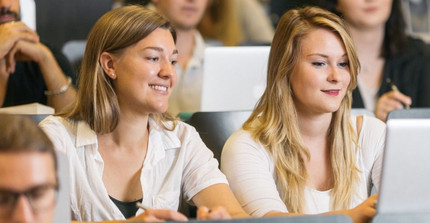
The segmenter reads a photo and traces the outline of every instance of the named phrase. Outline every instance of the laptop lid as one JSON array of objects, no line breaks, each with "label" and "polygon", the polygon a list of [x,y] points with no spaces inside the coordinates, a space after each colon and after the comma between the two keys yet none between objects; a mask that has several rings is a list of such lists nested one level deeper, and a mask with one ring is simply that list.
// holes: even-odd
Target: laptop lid
[{"label": "laptop lid", "polygon": [[430,212],[430,119],[392,119],[387,121],[387,134],[383,162],[381,185],[377,209],[378,214],[397,213],[409,213]]},{"label": "laptop lid", "polygon": [[263,93],[266,87],[267,65],[270,50],[270,46],[254,46],[250,47],[209,47],[205,49],[204,63],[204,67],[201,102],[201,111],[223,111],[246,110],[253,110],[256,103]]},{"label": "laptop lid", "polygon": [[69,173],[68,160],[65,154],[61,153],[62,152],[57,152],[57,164],[58,162],[57,171],[57,175],[59,183],[59,190],[56,202],[54,217],[54,223],[61,223],[70,222],[71,220],[70,196]]}]

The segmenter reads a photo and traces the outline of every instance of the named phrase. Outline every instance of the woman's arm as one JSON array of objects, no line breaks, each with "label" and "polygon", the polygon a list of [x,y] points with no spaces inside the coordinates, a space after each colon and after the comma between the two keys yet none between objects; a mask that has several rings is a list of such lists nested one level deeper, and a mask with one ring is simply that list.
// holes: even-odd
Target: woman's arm
[{"label": "woman's arm", "polygon": [[[199,207],[207,207],[211,210],[220,206],[224,208],[228,213],[231,217],[236,218],[245,217],[249,217],[249,215],[245,213],[234,196],[232,192],[227,184],[215,184],[204,189],[195,195],[192,199],[195,204]],[[200,211],[202,215],[201,218],[221,217],[222,219],[224,215],[219,215],[217,212],[207,211],[207,213]],[[204,210],[206,209],[198,208]]]},{"label": "woman's arm", "polygon": [[[341,214],[346,215],[352,219],[354,223],[365,223],[370,222],[376,213],[377,194],[374,194],[355,208],[346,210],[333,211],[322,213],[320,214],[322,215],[337,214]],[[264,217],[295,216],[303,216],[303,214],[289,213],[273,211],[267,213]]]},{"label": "woman's arm", "polygon": [[[138,221],[149,222],[155,222],[171,220],[172,221],[187,221],[188,219],[182,214],[176,211],[164,209],[150,209],[148,210],[147,210],[143,213],[137,216],[130,218],[126,220],[119,220],[103,221],[99,221],[99,223],[110,223],[129,222],[134,222]],[[78,221],[72,221],[72,223],[81,223]]]}]

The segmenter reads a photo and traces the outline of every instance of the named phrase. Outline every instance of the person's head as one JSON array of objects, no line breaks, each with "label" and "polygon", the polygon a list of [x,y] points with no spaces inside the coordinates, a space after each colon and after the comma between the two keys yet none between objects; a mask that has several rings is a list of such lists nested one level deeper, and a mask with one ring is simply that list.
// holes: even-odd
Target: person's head
[{"label": "person's head", "polygon": [[119,121],[120,111],[136,112],[151,115],[158,121],[170,118],[163,113],[167,110],[168,98],[176,81],[176,74],[174,66],[177,55],[175,44],[176,35],[169,22],[156,12],[134,5],[115,9],[105,14],[96,22],[89,35],[79,78],[79,88],[74,108],[65,115],[74,119],[86,121],[96,133],[107,133],[114,130]]},{"label": "person's head", "polygon": [[16,21],[20,20],[20,4],[19,0],[0,0],[0,24],[7,23],[7,22]]},{"label": "person's head", "polygon": [[389,57],[397,55],[404,49],[406,42],[406,34],[405,30],[406,26],[403,15],[400,0],[378,0],[374,1],[358,0],[320,0],[320,5],[324,8],[339,15],[344,18],[349,25],[363,30],[382,26],[385,30],[384,43],[381,50],[381,56],[385,57]]},{"label": "person's head", "polygon": [[[356,180],[356,169],[354,163],[350,163],[350,151],[353,138],[349,121],[353,90],[357,84],[357,76],[360,66],[352,40],[347,30],[343,20],[334,14],[322,9],[314,7],[307,7],[301,9],[291,10],[284,14],[278,23],[272,43],[268,64],[267,82],[266,89],[249,120],[245,123],[244,128],[251,131],[254,137],[262,143],[274,158],[277,169],[279,187],[289,189],[281,194],[290,212],[303,212],[304,190],[307,174],[304,159],[309,158],[309,153],[300,134],[298,117],[305,115],[330,115],[332,118],[328,132],[334,180],[333,194],[334,198],[333,207],[337,209],[348,207],[351,197],[341,197],[347,194],[351,195],[354,188],[349,187],[349,182]],[[289,162],[292,166],[285,166]]]},{"label": "person's head", "polygon": [[[332,106],[326,110],[319,110],[319,112],[346,112],[350,109],[352,91],[357,85],[356,77],[360,66],[352,40],[347,31],[343,20],[337,16],[324,10],[314,7],[307,7],[299,10],[290,10],[279,21],[272,43],[268,64],[267,87],[259,104],[263,105],[269,110],[277,110],[276,106],[291,107],[296,112],[299,105],[304,104],[306,100],[310,103],[317,103],[314,107],[306,106],[302,109],[315,109],[319,106]],[[311,88],[321,94],[315,97],[302,91]],[[319,86],[310,85],[312,80],[321,82]],[[325,100],[325,94],[336,96]],[[332,93],[326,91],[331,89],[340,90]],[[302,98],[311,96],[314,98]]]},{"label": "person's head", "polygon": [[58,186],[56,171],[57,166],[55,153],[52,143],[39,127],[30,119],[26,117],[11,115],[0,115],[0,222],[22,223],[26,222],[39,223],[46,223],[53,222],[54,211]]},{"label": "person's head", "polygon": [[155,5],[158,12],[159,12],[167,18],[177,30],[191,30],[196,28],[203,16],[207,6],[209,0],[151,0]]}]

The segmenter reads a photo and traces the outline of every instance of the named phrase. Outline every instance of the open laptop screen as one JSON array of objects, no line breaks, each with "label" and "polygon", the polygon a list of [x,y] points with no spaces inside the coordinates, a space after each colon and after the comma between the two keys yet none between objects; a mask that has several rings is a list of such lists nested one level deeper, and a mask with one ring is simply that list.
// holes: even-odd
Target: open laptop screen
[{"label": "open laptop screen", "polygon": [[263,93],[266,87],[267,65],[270,50],[270,46],[254,46],[252,47],[208,47],[205,51],[203,81],[202,86],[201,111],[223,111],[246,110],[253,110],[256,103]]},{"label": "open laptop screen", "polygon": [[381,185],[377,210],[378,214],[397,213],[410,213],[429,212],[430,208],[430,119],[390,119],[387,123],[387,134],[383,162]]}]

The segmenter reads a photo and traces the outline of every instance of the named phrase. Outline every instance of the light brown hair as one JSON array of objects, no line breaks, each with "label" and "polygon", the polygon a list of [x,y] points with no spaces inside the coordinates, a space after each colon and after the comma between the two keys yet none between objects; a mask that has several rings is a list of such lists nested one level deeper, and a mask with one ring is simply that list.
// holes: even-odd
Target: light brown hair
[{"label": "light brown hair", "polygon": [[[131,5],[118,8],[108,12],[99,19],[92,29],[89,35],[79,77],[77,97],[72,109],[59,115],[76,120],[83,120],[97,133],[108,133],[113,131],[116,127],[118,123],[120,110],[117,97],[112,85],[112,81],[104,72],[99,62],[100,53],[107,52],[113,54],[120,55],[124,49],[134,44],[143,39],[159,27],[170,31],[175,42],[176,40],[176,34],[169,22],[156,12],[146,9],[141,6]],[[151,115],[156,121],[166,129],[170,129],[162,124],[162,121],[168,120],[173,121],[172,129],[176,127],[176,123],[170,115],[165,113]]]}]

